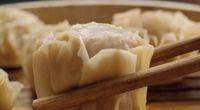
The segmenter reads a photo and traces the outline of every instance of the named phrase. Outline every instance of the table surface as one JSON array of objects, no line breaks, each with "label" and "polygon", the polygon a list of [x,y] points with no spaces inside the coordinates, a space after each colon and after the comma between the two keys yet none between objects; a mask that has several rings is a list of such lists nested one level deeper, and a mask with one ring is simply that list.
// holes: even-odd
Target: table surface
[{"label": "table surface", "polygon": [[[23,83],[25,86],[19,95],[14,104],[14,106],[13,110],[32,110],[32,105],[31,107],[33,96],[31,89],[26,78],[25,74],[22,73],[21,70],[12,70],[12,72],[9,71],[9,75],[11,80],[17,80]],[[200,110],[200,100],[198,101],[175,101],[153,102],[149,102],[147,105],[147,110]]]}]

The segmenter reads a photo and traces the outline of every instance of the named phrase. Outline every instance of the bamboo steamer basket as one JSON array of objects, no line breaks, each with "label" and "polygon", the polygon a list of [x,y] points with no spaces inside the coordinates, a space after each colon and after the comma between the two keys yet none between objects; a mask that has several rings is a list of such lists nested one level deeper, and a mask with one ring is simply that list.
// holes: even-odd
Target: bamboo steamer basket
[{"label": "bamboo steamer basket", "polygon": [[121,12],[131,9],[135,8],[139,8],[143,10],[154,10],[159,9],[171,11],[180,11],[187,15],[189,18],[195,21],[200,21],[200,6],[198,5],[183,3],[174,2],[160,1],[132,1],[124,0],[126,1],[114,0],[100,1],[96,0],[92,1],[82,0],[69,0],[65,1],[50,1],[28,2],[12,4],[11,4],[0,6],[3,7],[15,7],[24,9],[29,11],[37,15],[42,20],[46,23],[53,24],[66,19],[71,23],[73,24],[78,23],[85,23],[93,21],[106,23],[110,23],[112,19],[112,16],[114,13]]}]

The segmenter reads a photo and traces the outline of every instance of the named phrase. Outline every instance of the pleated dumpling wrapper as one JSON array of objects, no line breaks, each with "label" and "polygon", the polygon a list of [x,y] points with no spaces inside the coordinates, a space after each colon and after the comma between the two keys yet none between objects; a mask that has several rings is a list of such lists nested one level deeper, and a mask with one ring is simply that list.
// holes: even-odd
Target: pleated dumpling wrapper
[{"label": "pleated dumpling wrapper", "polygon": [[44,26],[43,29],[42,29],[36,33],[35,32],[29,40],[30,43],[26,45],[25,49],[24,50],[22,64],[23,70],[24,72],[27,76],[30,84],[33,90],[34,90],[35,87],[34,86],[33,72],[32,65],[32,53],[40,47],[42,43],[42,39],[47,36],[52,37],[54,36],[54,34],[64,31],[70,27],[70,25],[68,21],[66,20],[57,24],[47,25]]},{"label": "pleated dumpling wrapper", "polygon": [[29,43],[27,40],[29,39],[31,34],[34,33],[35,33],[39,30],[42,29],[43,24],[37,17],[30,13],[18,9],[6,8],[1,8],[0,11],[0,67],[17,67],[21,66],[22,61],[22,55],[25,45]]},{"label": "pleated dumpling wrapper", "polygon": [[20,91],[23,87],[24,86],[20,83],[15,81],[9,81],[8,76],[8,74],[4,71],[1,69],[0,70],[0,110],[12,110],[12,105],[13,103]]},{"label": "pleated dumpling wrapper", "polygon": [[189,30],[192,31],[190,28],[196,25],[196,22],[195,22],[191,20],[185,15],[181,12],[174,12],[159,10],[147,11],[143,11],[139,9],[133,9],[125,12],[114,14],[113,19],[113,24],[120,26],[127,30],[135,32],[136,31],[138,31],[144,34],[140,37],[143,37],[146,41],[155,46],[159,46],[165,44],[170,43],[189,38],[191,36],[186,36],[183,34],[184,32]]},{"label": "pleated dumpling wrapper", "polygon": [[[153,47],[147,43],[142,39],[135,33],[127,32],[123,30],[112,25],[106,24],[96,23],[92,22],[87,24],[78,24],[73,26],[69,29],[62,33],[55,35],[55,37],[45,40],[40,48],[34,52],[33,57],[33,68],[36,91],[38,98],[48,96],[65,92],[71,89],[76,87],[80,87],[97,82],[104,80],[109,79],[123,75],[132,74],[137,71],[148,69],[153,52]],[[147,88],[145,87],[140,89],[139,89],[118,95],[93,102],[81,105],[75,107],[70,109],[77,110],[146,110],[146,98]]]},{"label": "pleated dumpling wrapper", "polygon": [[[198,28],[199,23],[196,22],[189,19],[184,13],[177,11],[175,12],[160,10],[143,11],[140,9],[133,9],[123,12],[114,14],[112,23],[115,25],[120,26],[126,30],[134,32],[138,32],[141,37],[146,41],[155,47],[156,47],[167,44],[172,43],[194,37],[200,35],[200,32]],[[157,65],[168,62],[187,57],[195,56],[198,52],[196,50],[195,52],[191,52],[171,59],[157,63]]]}]

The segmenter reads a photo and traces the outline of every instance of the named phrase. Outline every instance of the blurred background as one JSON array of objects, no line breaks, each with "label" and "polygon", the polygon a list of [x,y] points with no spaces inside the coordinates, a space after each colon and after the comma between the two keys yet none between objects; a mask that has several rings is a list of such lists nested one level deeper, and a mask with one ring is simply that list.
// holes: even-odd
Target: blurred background
[{"label": "blurred background", "polygon": [[[41,0],[0,0],[0,4],[13,3],[21,2],[28,1],[43,1]],[[172,1],[185,2],[189,3],[200,4],[200,0],[156,0],[159,1]],[[94,0],[92,1],[96,1],[98,0]],[[113,0],[113,1],[114,1],[115,0]],[[132,1],[133,1],[134,0],[132,0]]]}]

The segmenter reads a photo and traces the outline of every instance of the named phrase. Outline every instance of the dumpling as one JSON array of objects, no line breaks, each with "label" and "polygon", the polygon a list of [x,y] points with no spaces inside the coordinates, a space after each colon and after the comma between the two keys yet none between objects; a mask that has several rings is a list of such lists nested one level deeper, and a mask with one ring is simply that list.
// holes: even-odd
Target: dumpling
[{"label": "dumpling", "polygon": [[187,28],[184,28],[181,32],[181,36],[183,36],[185,38],[195,37],[200,36],[200,23],[199,22],[194,25]]},{"label": "dumpling", "polygon": [[145,41],[141,39],[137,34],[133,35],[136,37],[133,37],[132,33],[127,32],[121,29],[122,28],[117,28],[114,26],[107,24],[103,24],[99,25],[99,24],[93,22],[86,25],[77,24],[72,27],[72,32],[79,34],[78,36],[82,38],[87,50],[90,57],[92,57],[101,50],[103,49],[114,48],[119,49],[123,49],[127,50],[137,46],[145,43]]},{"label": "dumpling", "polygon": [[[138,32],[143,39],[155,47],[156,47],[167,44],[172,43],[192,37],[196,37],[196,36],[200,35],[198,27],[199,23],[197,23],[191,20],[185,15],[181,12],[171,12],[162,10],[142,11],[139,9],[133,9],[125,12],[114,14],[112,23],[125,29],[126,30],[133,32]],[[160,64],[172,61],[178,59],[195,55],[199,52],[191,52],[174,58],[173,58],[166,61],[162,61],[156,64]]]},{"label": "dumpling", "polygon": [[26,45],[24,50],[23,55],[22,65],[24,73],[26,74],[28,78],[31,85],[32,89],[34,89],[34,81],[33,77],[32,60],[32,53],[41,46],[41,45],[43,41],[41,40],[49,40],[44,38],[47,36],[49,36],[46,38],[52,38],[56,32],[57,33],[58,33],[63,31],[69,28],[70,26],[70,25],[67,20],[64,21],[57,24],[47,25],[46,25],[42,27],[44,28],[39,31],[31,35],[32,37],[28,39],[29,44]]},{"label": "dumpling", "polygon": [[32,14],[21,10],[15,9],[5,8],[1,8],[0,11],[0,67],[17,67],[21,66],[22,61],[22,55],[25,45],[29,43],[27,40],[30,38],[30,34],[31,34],[35,33],[41,29],[42,29],[43,24],[37,17]]},{"label": "dumpling", "polygon": [[[61,33],[55,34],[55,36],[50,38],[43,43],[33,54],[33,58],[32,62],[33,66],[33,73],[36,91],[38,98],[48,96],[65,92],[73,88],[77,87],[81,87],[89,84],[119,76],[130,74],[135,72],[144,70],[148,68],[150,63],[151,58],[153,53],[153,46],[150,45],[138,36],[138,34],[125,31],[112,25],[106,24],[97,23],[91,22],[93,23],[82,24],[78,24],[73,26],[67,30]],[[74,107],[73,110],[146,110],[146,99],[147,87],[121,94],[116,96],[103,99],[93,102]]]},{"label": "dumpling", "polygon": [[20,83],[13,81],[9,81],[8,76],[8,74],[1,69],[0,70],[0,110],[12,110],[12,105],[18,94],[23,87],[24,86]]},{"label": "dumpling", "polygon": [[145,37],[142,36],[146,41],[155,46],[159,46],[165,44],[175,42],[184,39],[188,38],[182,34],[183,31],[188,30],[188,28],[195,25],[195,22],[191,20],[181,12],[172,12],[160,10],[146,11],[142,11],[139,9],[133,9],[125,12],[119,13],[118,13],[113,16],[113,20],[112,23],[118,26],[120,26],[127,30],[134,32],[138,31],[140,32],[147,29],[148,37],[145,36]]}]

